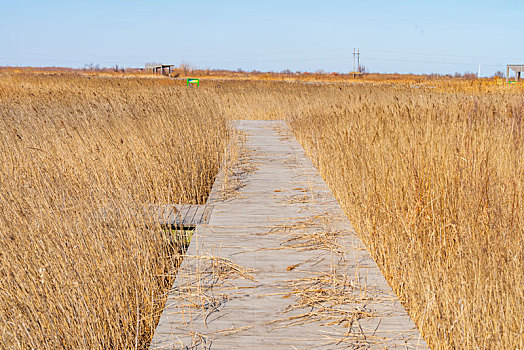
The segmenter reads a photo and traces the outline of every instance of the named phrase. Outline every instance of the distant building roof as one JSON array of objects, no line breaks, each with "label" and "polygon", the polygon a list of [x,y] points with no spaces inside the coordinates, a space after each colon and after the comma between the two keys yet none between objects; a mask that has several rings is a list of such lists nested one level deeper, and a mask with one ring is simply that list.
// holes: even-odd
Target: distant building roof
[{"label": "distant building roof", "polygon": [[524,64],[508,64],[507,67],[517,72],[521,72],[524,71]]},{"label": "distant building roof", "polygon": [[165,64],[151,65],[147,64],[146,63],[145,68],[166,68],[173,67],[176,65],[169,64]]}]

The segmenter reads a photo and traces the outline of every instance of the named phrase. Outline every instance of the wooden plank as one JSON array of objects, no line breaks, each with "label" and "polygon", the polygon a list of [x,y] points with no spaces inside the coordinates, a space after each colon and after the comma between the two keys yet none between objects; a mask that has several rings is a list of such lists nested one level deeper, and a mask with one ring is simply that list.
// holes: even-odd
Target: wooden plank
[{"label": "wooden plank", "polygon": [[145,215],[150,217],[154,223],[159,223],[160,225],[164,225],[174,219],[176,215],[177,209],[172,205],[148,205],[144,206]]},{"label": "wooden plank", "polygon": [[191,209],[191,205],[184,204],[179,211],[179,215],[177,219],[177,224],[182,226],[188,213]]},{"label": "wooden plank", "polygon": [[214,206],[209,204],[206,204],[204,208],[200,224],[208,224],[213,210]]},{"label": "wooden plank", "polygon": [[150,205],[146,206],[146,215],[150,216],[154,222],[156,222],[164,226],[193,227],[201,224],[205,222],[204,215],[206,212],[206,205],[176,204],[163,204],[161,205]]},{"label": "wooden plank", "polygon": [[194,216],[192,220],[194,222],[200,224],[202,223],[202,220],[205,208],[205,205],[200,205],[195,212]]},{"label": "wooden plank", "polygon": [[199,222],[199,224],[207,224],[209,221],[213,207],[214,206],[210,205],[207,204],[199,208],[199,212],[197,214],[197,218],[196,216],[195,221]]},{"label": "wooden plank", "polygon": [[199,206],[195,205],[191,205],[185,217],[183,218],[182,223],[183,226],[189,226],[193,225],[194,227],[194,218]]},{"label": "wooden plank", "polygon": [[383,348],[422,349],[427,347],[419,332],[378,269],[330,191],[297,142],[288,132],[284,123],[276,121],[240,121],[237,127],[247,134],[246,146],[256,170],[242,176],[243,183],[235,196],[224,200],[222,192],[224,175],[219,173],[207,204],[213,207],[209,222],[198,226],[169,295],[151,344],[151,349],[285,349],[324,348],[328,349],[351,348]]}]

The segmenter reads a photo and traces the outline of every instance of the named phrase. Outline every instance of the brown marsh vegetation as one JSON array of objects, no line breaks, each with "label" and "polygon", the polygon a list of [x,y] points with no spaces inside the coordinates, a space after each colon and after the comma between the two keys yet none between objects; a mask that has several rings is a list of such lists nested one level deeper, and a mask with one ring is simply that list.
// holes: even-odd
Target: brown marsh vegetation
[{"label": "brown marsh vegetation", "polygon": [[143,348],[152,334],[165,290],[177,263],[178,253],[160,227],[146,224],[147,218],[140,215],[143,205],[153,203],[204,202],[220,165],[222,155],[228,139],[226,121],[203,92],[190,91],[159,80],[89,78],[72,74],[52,76],[7,74],[0,76],[0,242],[0,348]]},{"label": "brown marsh vegetation", "polygon": [[432,87],[408,84],[324,84],[258,83],[248,87],[236,86],[228,100],[235,102],[233,114],[263,118],[288,118],[293,131],[334,193],[391,285],[433,349],[464,348],[516,349],[524,347],[524,206],[524,100],[521,86],[501,86],[498,81],[453,81],[437,81]]},{"label": "brown marsh vegetation", "polygon": [[314,108],[295,114],[291,122],[294,131],[341,204],[396,293],[402,298],[411,315],[432,348],[515,349],[524,346],[524,176],[524,101],[520,95],[450,93],[374,87],[350,88],[346,99],[320,109]]},{"label": "brown marsh vegetation", "polygon": [[167,245],[164,230],[146,225],[137,208],[146,203],[202,202],[211,187],[230,137],[226,120],[234,118],[288,118],[294,132],[336,196],[388,280],[433,348],[522,348],[524,344],[524,211],[523,207],[524,161],[524,104],[520,87],[467,81],[435,82],[432,87],[410,83],[381,84],[311,83],[205,80],[199,89],[189,89],[174,80],[133,77],[99,77],[95,75],[14,73],[0,72],[0,238],[4,244],[0,254],[0,347],[39,348],[131,348],[147,346],[162,306],[162,297],[179,260],[177,250]]}]

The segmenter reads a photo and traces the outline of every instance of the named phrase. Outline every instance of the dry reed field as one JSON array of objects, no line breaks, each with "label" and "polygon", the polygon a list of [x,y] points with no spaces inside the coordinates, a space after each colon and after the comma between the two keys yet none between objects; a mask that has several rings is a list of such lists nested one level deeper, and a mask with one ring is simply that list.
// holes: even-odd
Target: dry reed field
[{"label": "dry reed field", "polygon": [[71,73],[51,74],[0,72],[0,238],[4,244],[0,254],[0,348],[144,348],[148,344],[181,253],[159,226],[149,225],[140,208],[147,203],[203,203],[210,189],[231,136],[226,120],[251,118],[288,119],[295,134],[330,187],[386,277],[433,349],[493,348],[506,349],[524,348],[524,125],[524,101],[521,87],[469,81],[432,82],[432,86],[406,84],[337,83],[204,80],[199,88],[190,89],[175,80],[131,76],[104,77]]},{"label": "dry reed field", "polygon": [[0,254],[0,348],[96,349],[145,347],[150,338],[162,305],[162,295],[170,285],[180,251],[169,243],[169,236],[157,225],[149,225],[141,207],[154,203],[202,203],[207,195],[219,168],[228,137],[227,122],[205,90],[188,90],[165,80],[85,77],[76,74],[42,75],[5,73],[0,75],[0,239],[2,243]]},{"label": "dry reed field", "polygon": [[294,131],[345,210],[394,290],[403,300],[412,317],[433,349],[518,349],[524,346],[524,127],[524,102],[522,95],[504,94],[457,94],[406,89],[373,88],[348,89],[347,99],[321,109],[311,109],[295,115],[291,122]]},{"label": "dry reed field", "polygon": [[432,347],[436,349],[518,349],[524,347],[524,123],[524,100],[521,86],[500,86],[498,81],[438,81],[433,88],[412,85],[328,84],[309,85],[284,83],[263,83],[238,89],[239,105],[229,104],[233,111],[259,118],[288,118],[295,134],[341,204],[389,282]]}]

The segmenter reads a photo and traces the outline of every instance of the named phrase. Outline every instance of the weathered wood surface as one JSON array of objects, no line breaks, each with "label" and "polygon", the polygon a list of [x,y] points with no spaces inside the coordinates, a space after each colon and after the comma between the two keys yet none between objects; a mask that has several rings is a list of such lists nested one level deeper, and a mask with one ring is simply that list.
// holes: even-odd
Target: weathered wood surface
[{"label": "weathered wood surface", "polygon": [[195,226],[208,223],[213,209],[213,205],[205,204],[206,205],[186,204],[168,204],[164,205],[152,205],[148,206],[147,210],[153,221],[158,223],[163,226],[174,227],[195,227]]},{"label": "weathered wood surface", "polygon": [[114,224],[126,220],[135,220],[145,225],[159,225],[168,228],[192,228],[202,224],[207,224],[210,218],[213,209],[213,205],[207,204],[202,205],[190,204],[151,204],[147,205],[140,205],[136,207],[132,207],[120,208],[108,206],[99,210],[96,218],[107,224]]},{"label": "weathered wood surface", "polygon": [[208,224],[198,225],[169,295],[151,344],[152,349],[283,349],[339,348],[416,349],[428,348],[425,342],[354,231],[339,205],[295,139],[289,133],[284,123],[277,121],[239,121],[237,128],[247,133],[246,146],[250,152],[249,162],[252,170],[243,176],[241,185],[233,195],[224,196],[224,174],[219,175],[214,185],[208,202],[214,209]]}]

